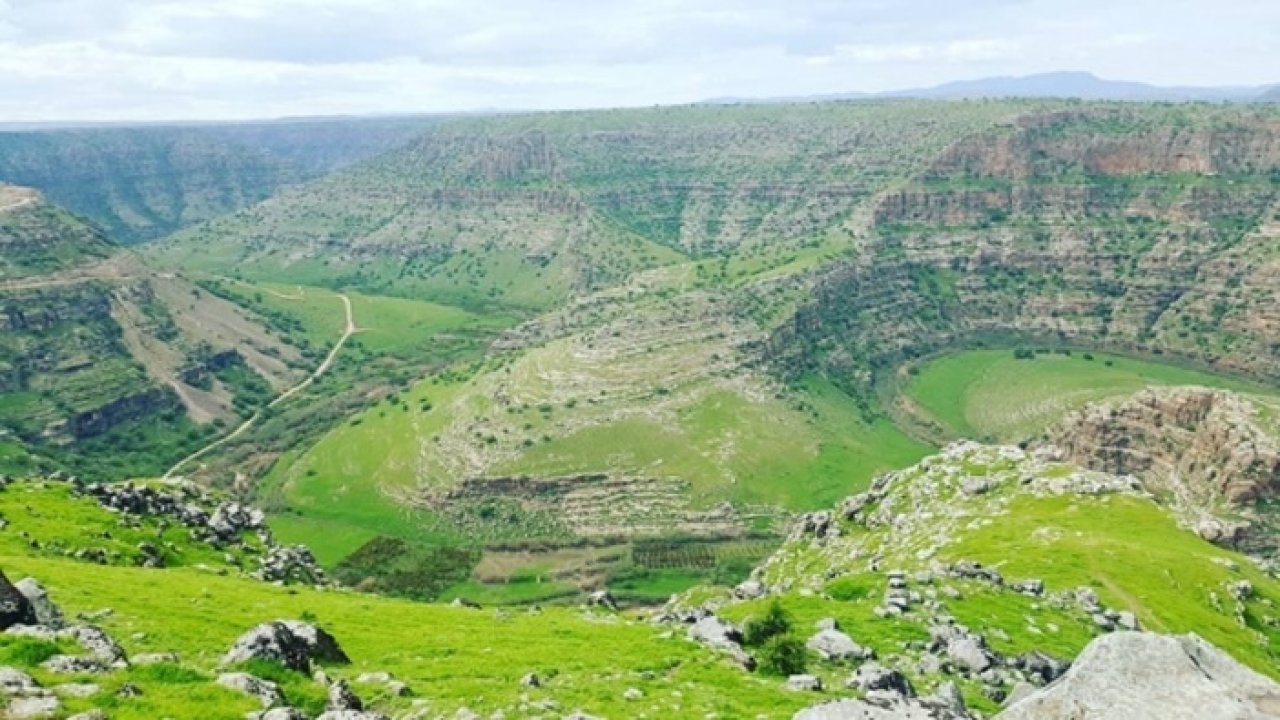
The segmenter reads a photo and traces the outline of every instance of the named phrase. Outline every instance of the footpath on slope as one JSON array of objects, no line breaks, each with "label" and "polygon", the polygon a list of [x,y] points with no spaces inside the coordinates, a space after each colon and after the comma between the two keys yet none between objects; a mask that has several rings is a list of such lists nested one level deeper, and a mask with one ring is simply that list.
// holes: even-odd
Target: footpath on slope
[{"label": "footpath on slope", "polygon": [[185,457],[168,469],[162,477],[163,480],[173,480],[183,467],[242,435],[260,420],[264,411],[276,407],[310,386],[333,365],[339,353],[347,341],[357,330],[354,320],[352,305],[348,296],[344,294],[337,294],[344,306],[346,320],[344,331],[322,363],[305,379],[296,385],[286,390],[269,403],[266,408],[257,411],[228,434]]}]

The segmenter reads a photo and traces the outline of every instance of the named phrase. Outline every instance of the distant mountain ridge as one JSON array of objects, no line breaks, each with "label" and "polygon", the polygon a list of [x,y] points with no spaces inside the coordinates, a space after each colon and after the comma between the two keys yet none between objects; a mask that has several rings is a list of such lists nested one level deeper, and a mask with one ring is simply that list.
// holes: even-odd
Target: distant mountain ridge
[{"label": "distant mountain ridge", "polygon": [[945,83],[937,86],[877,92],[858,92],[767,98],[719,98],[705,101],[710,104],[848,100],[886,98],[954,99],[999,98],[1075,98],[1085,100],[1172,102],[1248,102],[1280,100],[1280,85],[1246,86],[1161,86],[1138,82],[1107,80],[1088,72],[1076,71],[1062,71],[1020,76],[1000,76]]}]

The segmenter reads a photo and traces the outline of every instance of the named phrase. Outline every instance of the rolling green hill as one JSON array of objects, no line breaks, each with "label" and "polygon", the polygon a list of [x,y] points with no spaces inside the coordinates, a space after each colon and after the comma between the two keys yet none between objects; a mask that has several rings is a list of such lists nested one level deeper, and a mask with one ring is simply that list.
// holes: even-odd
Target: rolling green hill
[{"label": "rolling green hill", "polygon": [[[484,545],[483,558],[499,558],[508,544],[550,543],[526,561],[530,571],[547,566],[561,580],[616,581],[630,569],[636,537],[684,536],[721,540],[775,532],[787,516],[865,487],[874,474],[917,460],[935,443],[967,433],[1022,440],[1082,403],[1159,382],[1213,384],[1230,375],[1273,380],[1274,234],[1280,160],[1276,113],[1255,108],[996,101],[955,103],[891,102],[731,107],[691,107],[458,119],[435,126],[409,145],[147,247],[158,263],[266,287],[309,286],[432,302],[523,321],[454,368],[383,385],[355,415],[308,427],[305,443],[281,445],[272,433],[271,462],[252,462],[256,435],[247,436],[234,457],[250,461],[284,534],[319,545],[332,564],[385,535],[425,546]],[[920,368],[918,379],[895,373],[914,359],[979,346],[1009,348],[970,397],[965,355]],[[561,549],[585,542],[620,548],[621,560],[578,567]],[[1021,346],[1077,350],[1023,364],[1010,351]],[[1082,356],[1108,350],[1153,360],[1157,366],[1103,355],[1091,366]],[[215,481],[235,464],[215,457],[204,476]]]}]

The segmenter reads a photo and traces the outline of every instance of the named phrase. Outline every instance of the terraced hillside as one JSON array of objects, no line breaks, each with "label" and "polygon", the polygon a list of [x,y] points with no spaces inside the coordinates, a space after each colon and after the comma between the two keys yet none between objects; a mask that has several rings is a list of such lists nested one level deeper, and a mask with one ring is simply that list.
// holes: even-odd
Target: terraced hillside
[{"label": "terraced hillside", "polygon": [[[633,538],[685,535],[734,543],[773,533],[791,512],[815,507],[867,484],[874,474],[916,461],[934,444],[977,427],[929,419],[936,397],[910,398],[924,356],[982,344],[1027,350],[1078,347],[1077,365],[1101,349],[1145,357],[1098,356],[1095,372],[1078,371],[1078,388],[1038,383],[1035,398],[1011,398],[1016,385],[995,377],[984,405],[1010,411],[976,431],[996,437],[1023,440],[1085,402],[1160,382],[1249,386],[1222,374],[1268,379],[1276,352],[1274,231],[1277,194],[1277,114],[1259,108],[1006,102],[949,103],[889,102],[759,107],[691,107],[456,120],[434,128],[409,147],[284,193],[251,209],[180,233],[149,248],[159,262],[251,283],[295,283],[401,296],[525,319],[490,347],[487,359],[372,395],[373,407],[252,469],[288,537],[317,544],[332,564],[385,537],[424,545],[485,544],[496,558],[512,543],[601,544],[619,559],[602,577],[616,581],[634,565]],[[601,583],[598,563],[583,575],[549,573],[558,581]],[[544,558],[536,553],[510,578],[539,577]],[[204,478],[225,478],[232,466],[214,457]],[[248,435],[237,457],[252,457]],[[1131,374],[1105,380],[1116,367]]]},{"label": "terraced hillside", "polygon": [[0,182],[36,188],[57,204],[94,221],[119,242],[128,243],[155,238],[264,200],[286,185],[310,179],[405,143],[432,121],[428,118],[320,120],[206,126],[93,128],[0,132]]},{"label": "terraced hillside", "polygon": [[[486,313],[504,309],[529,319],[493,346],[490,361],[445,373],[400,391],[307,447],[295,447],[270,470],[263,491],[281,514],[279,531],[322,547],[321,556],[335,563],[382,534],[416,542],[610,542],[639,536],[687,533],[730,541],[774,531],[789,512],[829,501],[882,471],[916,459],[927,450],[883,421],[866,421],[860,409],[826,383],[786,388],[760,369],[749,347],[805,290],[804,272],[862,242],[874,196],[958,138],[1022,107],[978,104],[951,109],[888,102],[880,105],[795,107],[782,110],[699,108],[469,120],[443,125],[410,148],[283,194],[248,211],[177,235],[148,249],[161,262],[261,282],[289,280],[431,299]],[[556,494],[579,479],[600,476],[609,482]],[[546,481],[522,488],[522,476]],[[547,513],[562,502],[575,510]]]},{"label": "terraced hillside", "polygon": [[0,247],[4,248],[0,279],[0,374],[3,471],[40,468],[70,470],[99,479],[162,472],[164,463],[211,436],[298,379],[310,359],[266,331],[259,320],[236,305],[213,296],[174,275],[156,273],[135,256],[111,243],[100,231],[67,212],[50,205],[35,191],[0,185]]},{"label": "terraced hillside", "polygon": [[533,310],[551,309],[570,297],[619,284],[644,269],[714,257],[701,272],[720,281],[741,280],[772,267],[805,264],[851,245],[872,196],[966,133],[1017,111],[1001,105],[958,105],[945,111],[924,104],[886,103],[862,105],[820,105],[765,109],[694,107],[455,120],[437,125],[412,146],[308,186],[294,189],[265,204],[167,240],[155,252],[170,263],[248,278],[356,286],[373,293],[408,295],[457,304],[498,304]]},{"label": "terraced hillside", "polygon": [[1011,124],[972,136],[943,153],[906,186],[881,198],[875,210],[875,239],[858,259],[834,267],[819,287],[817,298],[773,338],[773,349],[798,371],[824,366],[836,378],[884,372],[906,359],[978,342],[1045,343],[1164,355],[1218,370],[1274,379],[1278,373],[1276,236],[1280,196],[1280,117],[1274,111],[1186,106],[1090,106],[1026,116]]}]

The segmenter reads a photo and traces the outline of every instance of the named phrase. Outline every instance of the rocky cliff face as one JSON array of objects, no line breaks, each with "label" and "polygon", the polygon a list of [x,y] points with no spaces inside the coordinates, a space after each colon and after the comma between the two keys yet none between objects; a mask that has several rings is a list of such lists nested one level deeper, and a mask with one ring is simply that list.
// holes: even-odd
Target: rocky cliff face
[{"label": "rocky cliff face", "polygon": [[[149,437],[162,445],[184,436],[187,443],[203,440],[198,427],[218,418],[235,419],[233,399],[247,389],[252,373],[222,373],[233,382],[221,382],[218,373],[246,361],[264,377],[257,383],[283,383],[302,371],[288,366],[302,359],[297,350],[274,338],[241,308],[203,292],[180,278],[156,274],[134,255],[112,244],[98,228],[46,202],[37,192],[0,185],[0,388],[7,396],[0,410],[0,432],[38,457],[54,456],[58,467],[70,467],[96,478],[102,470],[85,441],[105,455],[139,453],[154,463],[162,458],[146,446]],[[147,422],[148,430],[104,441],[100,437]],[[31,461],[19,454],[6,469],[27,470]]]},{"label": "rocky cliff face", "polygon": [[1149,490],[1168,499],[1186,524],[1211,540],[1255,551],[1273,551],[1280,543],[1275,515],[1267,509],[1280,494],[1280,445],[1273,422],[1266,419],[1275,409],[1230,392],[1193,387],[1189,388],[1152,388],[1123,401],[1097,404],[1076,413],[1048,432],[1048,441],[1062,449],[1069,461],[1101,471],[1138,476]]},{"label": "rocky cliff face", "polygon": [[770,349],[796,367],[824,366],[841,376],[882,370],[903,358],[981,339],[1026,339],[1176,355],[1224,369],[1270,377],[1280,376],[1278,297],[1280,266],[1271,250],[1280,234],[1280,120],[1272,113],[1238,110],[1202,111],[1148,107],[1099,107],[1029,116],[1012,125],[967,138],[942,154],[907,187],[883,196],[875,210],[876,234],[859,258],[832,269],[818,287],[816,299],[775,336]]},{"label": "rocky cliff face", "polygon": [[282,187],[370,157],[405,143],[434,121],[421,118],[385,118],[186,127],[106,128],[12,132],[0,132],[0,181],[36,187],[55,202],[93,220],[118,240],[126,243],[154,238],[263,200]]}]

